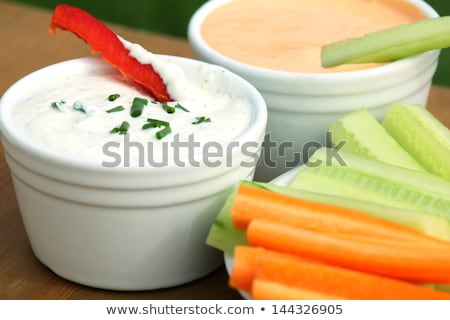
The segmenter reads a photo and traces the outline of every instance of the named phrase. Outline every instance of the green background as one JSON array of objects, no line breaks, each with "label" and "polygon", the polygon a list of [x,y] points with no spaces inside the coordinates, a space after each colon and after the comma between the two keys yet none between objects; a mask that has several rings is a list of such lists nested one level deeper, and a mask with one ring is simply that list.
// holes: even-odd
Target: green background
[{"label": "green background", "polygon": [[[188,21],[195,10],[205,2],[205,0],[121,0],[117,1],[79,0],[67,0],[62,2],[77,6],[88,11],[101,20],[118,23],[129,26],[175,36],[182,37],[186,37]],[[438,70],[434,78],[434,83],[442,85],[450,86],[450,48],[443,50],[441,55]],[[450,0],[426,0],[430,5],[434,7],[441,16],[450,15]],[[53,9],[61,1],[53,0],[8,0],[19,2],[45,7]]]}]

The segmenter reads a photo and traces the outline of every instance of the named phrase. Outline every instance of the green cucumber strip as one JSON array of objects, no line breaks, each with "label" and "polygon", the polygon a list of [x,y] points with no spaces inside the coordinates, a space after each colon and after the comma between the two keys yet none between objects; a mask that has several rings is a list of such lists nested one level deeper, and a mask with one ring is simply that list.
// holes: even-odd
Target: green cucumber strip
[{"label": "green cucumber strip", "polygon": [[416,105],[400,103],[395,103],[389,109],[382,123],[387,132],[410,154],[429,171],[446,179],[450,180],[450,131],[424,107]]},{"label": "green cucumber strip", "polygon": [[426,170],[407,152],[402,148],[396,140],[389,135],[389,134],[372,114],[366,109],[360,109],[349,114],[339,119],[330,125],[331,138],[334,146],[342,145],[341,150],[355,153],[399,166],[419,171],[426,172]]},{"label": "green cucumber strip", "polygon": [[313,167],[330,167],[328,166],[348,168],[366,175],[408,185],[421,192],[434,194],[438,197],[449,199],[450,195],[450,181],[430,173],[426,173],[408,169],[388,164],[384,162],[340,150],[334,153],[330,148],[323,147],[316,150],[310,157],[305,169],[313,169]]},{"label": "green cucumber strip", "polygon": [[301,170],[290,184],[290,187],[312,192],[322,193],[368,201],[399,208],[423,211],[450,218],[450,182],[437,176],[403,168],[351,153],[340,152],[339,154],[346,166],[339,165],[337,161],[329,160],[326,148],[320,148],[310,158],[310,162]]},{"label": "green cucumber strip", "polygon": [[320,192],[338,196],[348,196],[357,199],[369,201],[394,207],[415,210],[420,210],[444,216],[450,220],[450,199],[441,198],[430,193],[425,193],[411,186],[406,186],[399,181],[395,181],[390,179],[382,179],[377,177],[369,176],[346,167],[332,166],[334,167],[318,167],[313,170],[304,170],[297,175],[296,180],[291,187],[313,192]]},{"label": "green cucumber strip", "polygon": [[316,192],[312,192],[301,189],[295,189],[291,187],[280,186],[272,183],[265,183],[255,182],[252,186],[260,187],[275,192],[298,198],[321,203],[334,205],[359,211],[375,217],[389,221],[415,230],[422,233],[444,240],[450,240],[450,220],[438,215],[429,214],[428,212],[416,210],[409,210],[391,207],[384,204],[361,200],[352,198],[348,196],[339,196]]},{"label": "green cucumber strip", "polygon": [[438,17],[423,20],[410,24],[401,25],[381,30],[367,34],[362,37],[349,39],[323,46],[321,52],[321,62],[323,67],[332,67],[344,64],[369,63],[381,63],[394,61],[412,56],[432,50],[445,48],[450,46],[450,17]]},{"label": "green cucumber strip", "polygon": [[234,252],[234,247],[237,245],[243,245],[247,244],[246,236],[245,231],[235,229],[232,223],[231,213],[231,209],[236,193],[236,189],[230,193],[224,205],[221,210],[218,214],[214,219],[206,240],[206,244],[217,249],[232,255]]}]

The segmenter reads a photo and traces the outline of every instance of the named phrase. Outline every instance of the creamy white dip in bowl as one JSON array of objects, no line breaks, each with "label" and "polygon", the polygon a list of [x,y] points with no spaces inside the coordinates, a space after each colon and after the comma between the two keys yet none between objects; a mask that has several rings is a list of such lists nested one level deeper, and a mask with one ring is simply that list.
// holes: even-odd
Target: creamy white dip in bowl
[{"label": "creamy white dip in bowl", "polygon": [[[169,81],[185,84],[191,94],[176,103],[169,103],[174,109],[170,110],[155,102],[138,87],[124,80],[120,73],[97,57],[76,59],[49,66],[24,77],[7,90],[0,102],[0,122],[1,138],[25,228],[35,256],[45,265],[62,277],[84,285],[115,290],[147,290],[179,285],[205,276],[223,263],[223,255],[205,244],[206,236],[214,217],[223,204],[229,191],[239,180],[252,178],[266,127],[267,114],[265,102],[257,90],[243,79],[221,68],[197,61],[172,56],[157,56],[165,63],[181,67],[182,72]],[[166,127],[143,129],[149,118],[168,122],[172,131],[159,140],[155,134]],[[149,99],[141,115],[135,118],[129,114],[134,97]],[[126,120],[130,125],[127,135],[112,131],[120,126]],[[121,94],[115,101],[107,100],[110,94]],[[106,112],[122,105],[125,111]]]},{"label": "creamy white dip in bowl", "polygon": [[[328,142],[327,131],[330,124],[347,113],[362,108],[366,108],[379,119],[383,117],[389,105],[397,101],[426,105],[433,76],[437,67],[439,50],[430,52],[391,63],[366,69],[326,73],[285,71],[257,66],[256,64],[246,63],[222,53],[205,40],[202,28],[207,17],[232,0],[211,0],[202,5],[193,15],[188,26],[188,38],[196,57],[201,60],[222,66],[248,80],[261,92],[266,101],[268,109],[267,141],[264,145],[262,160],[256,171],[255,179],[268,181],[301,164],[315,148]],[[229,14],[221,19],[222,28],[217,24],[217,42],[224,46],[230,44],[220,34],[231,27],[238,26],[240,30],[236,36],[242,43],[245,36],[258,32],[263,24],[270,26],[270,15],[265,21],[255,22],[251,25],[227,18],[232,16],[239,17],[249,14],[253,15],[257,9],[255,3],[255,10],[243,10],[235,15]],[[259,39],[258,48],[270,47],[271,43],[280,43],[286,33],[294,33],[300,28],[309,29],[302,16],[298,16],[294,26],[286,24],[284,32],[273,32],[266,26]],[[428,17],[438,17],[438,13],[423,0],[406,0]],[[320,24],[333,35],[338,29],[348,28],[322,18]],[[293,3],[315,4],[315,1],[273,1],[273,3],[281,3],[286,7]],[[334,10],[339,11],[339,1],[334,1],[326,10],[329,16]],[[286,51],[304,45],[294,41],[285,45]],[[313,46],[317,46],[314,33],[310,31]],[[272,58],[280,60],[284,55],[280,54]],[[368,6],[376,4],[378,1],[369,1]],[[295,64],[295,60],[283,59],[287,62]],[[246,48],[239,50],[246,53]],[[317,59],[321,55],[317,51]],[[211,37],[214,31],[209,31]],[[280,20],[284,16],[279,14]]]}]

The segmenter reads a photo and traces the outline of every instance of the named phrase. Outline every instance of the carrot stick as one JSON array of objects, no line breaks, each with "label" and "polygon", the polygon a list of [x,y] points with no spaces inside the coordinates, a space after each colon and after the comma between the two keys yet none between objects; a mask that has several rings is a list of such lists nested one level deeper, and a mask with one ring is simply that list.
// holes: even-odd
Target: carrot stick
[{"label": "carrot stick", "polygon": [[326,263],[362,271],[415,282],[450,283],[450,245],[425,242],[413,242],[391,239],[376,239],[368,237],[321,233],[271,221],[255,219],[250,224],[247,230],[247,237],[250,245],[259,246],[277,251],[286,252],[322,261]]},{"label": "carrot stick", "polygon": [[254,276],[254,267],[260,254],[264,254],[271,258],[275,258],[281,256],[287,259],[292,259],[296,260],[301,258],[295,256],[287,255],[283,253],[273,251],[265,250],[261,248],[258,248],[247,246],[240,245],[235,247],[234,252],[234,261],[229,280],[229,285],[236,289],[245,291],[250,292]]},{"label": "carrot stick", "polygon": [[391,300],[450,300],[450,294],[434,290],[430,288],[414,284],[408,282],[337,267],[304,260],[283,259],[283,257],[271,258],[261,255],[256,266],[255,277],[254,281],[263,280],[280,283],[292,287],[319,293],[324,295],[342,297],[343,299],[374,300],[388,299]]},{"label": "carrot stick", "polygon": [[232,216],[234,227],[237,229],[246,230],[251,220],[258,218],[278,222],[282,222],[294,226],[324,232],[339,232],[351,234],[358,234],[367,236],[391,238],[418,241],[440,241],[409,228],[353,210],[336,206],[318,203],[284,195],[274,192],[241,184],[238,189],[236,195],[232,208]]},{"label": "carrot stick", "polygon": [[234,249],[234,257],[233,264],[230,275],[229,282],[230,287],[240,290],[250,292],[254,276],[254,267],[258,254],[258,249],[245,246],[236,246]]},{"label": "carrot stick", "polygon": [[[281,253],[265,249],[247,246],[236,246],[234,258],[234,265],[246,264],[245,268],[239,267],[232,270],[230,281],[234,283],[233,278],[248,279],[244,282],[240,282],[241,286],[235,288],[252,292],[254,299],[265,298],[276,299],[275,294],[286,299],[293,294],[311,294],[309,298],[312,298],[312,293],[333,299],[399,299],[450,299],[450,294],[437,291],[430,288],[417,285],[402,281],[328,265],[312,260]],[[256,282],[262,281],[278,284],[280,292],[283,286],[301,291],[287,290],[285,292],[271,293],[260,291],[267,291],[268,287]],[[242,272],[247,275],[238,274]]]},{"label": "carrot stick", "polygon": [[256,279],[253,282],[251,292],[251,297],[256,300],[342,300],[342,297],[317,292],[310,290],[305,289],[297,288],[276,282],[264,280]]}]

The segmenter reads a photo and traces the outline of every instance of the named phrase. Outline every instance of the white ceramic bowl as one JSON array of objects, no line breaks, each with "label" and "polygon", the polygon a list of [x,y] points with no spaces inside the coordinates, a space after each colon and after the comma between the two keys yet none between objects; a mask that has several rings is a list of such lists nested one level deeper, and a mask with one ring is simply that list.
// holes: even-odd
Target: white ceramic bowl
[{"label": "white ceramic bowl", "polygon": [[[23,94],[38,83],[57,74],[66,74],[88,68],[99,70],[112,67],[97,58],[82,58],[53,65],[35,72],[21,79],[5,93],[0,103],[0,127],[5,156],[10,169],[19,206],[28,237],[36,257],[57,274],[75,282],[95,287],[119,290],[136,290],[153,289],[179,285],[199,278],[211,272],[223,263],[223,255],[205,244],[206,235],[215,216],[222,206],[229,191],[238,180],[252,178],[255,167],[239,165],[248,157],[235,147],[232,166],[207,167],[203,162],[199,166],[133,167],[122,167],[108,168],[69,156],[52,152],[33,144],[18,133],[11,118],[12,109]],[[248,141],[261,143],[265,132],[267,113],[265,102],[259,92],[247,82],[234,74],[230,74],[231,80],[239,86],[241,94],[247,96],[252,104],[250,125],[234,140],[241,144]],[[173,57],[189,77],[195,77],[199,61]]]},{"label": "white ceramic bowl", "polygon": [[[432,78],[437,67],[439,51],[432,51],[424,54],[374,68],[356,71],[333,73],[297,73],[272,70],[245,64],[222,55],[207,44],[201,35],[201,25],[207,15],[217,8],[230,0],[210,0],[196,11],[189,22],[188,37],[196,57],[201,60],[220,65],[245,78],[261,92],[266,101],[269,111],[267,131],[274,146],[264,148],[262,160],[257,168],[255,179],[267,181],[300,164],[308,157],[310,149],[326,142],[326,132],[330,123],[347,113],[363,107],[368,109],[378,118],[382,118],[391,102],[400,101],[426,105]],[[438,17],[437,12],[422,0],[408,0],[430,17]]]}]

